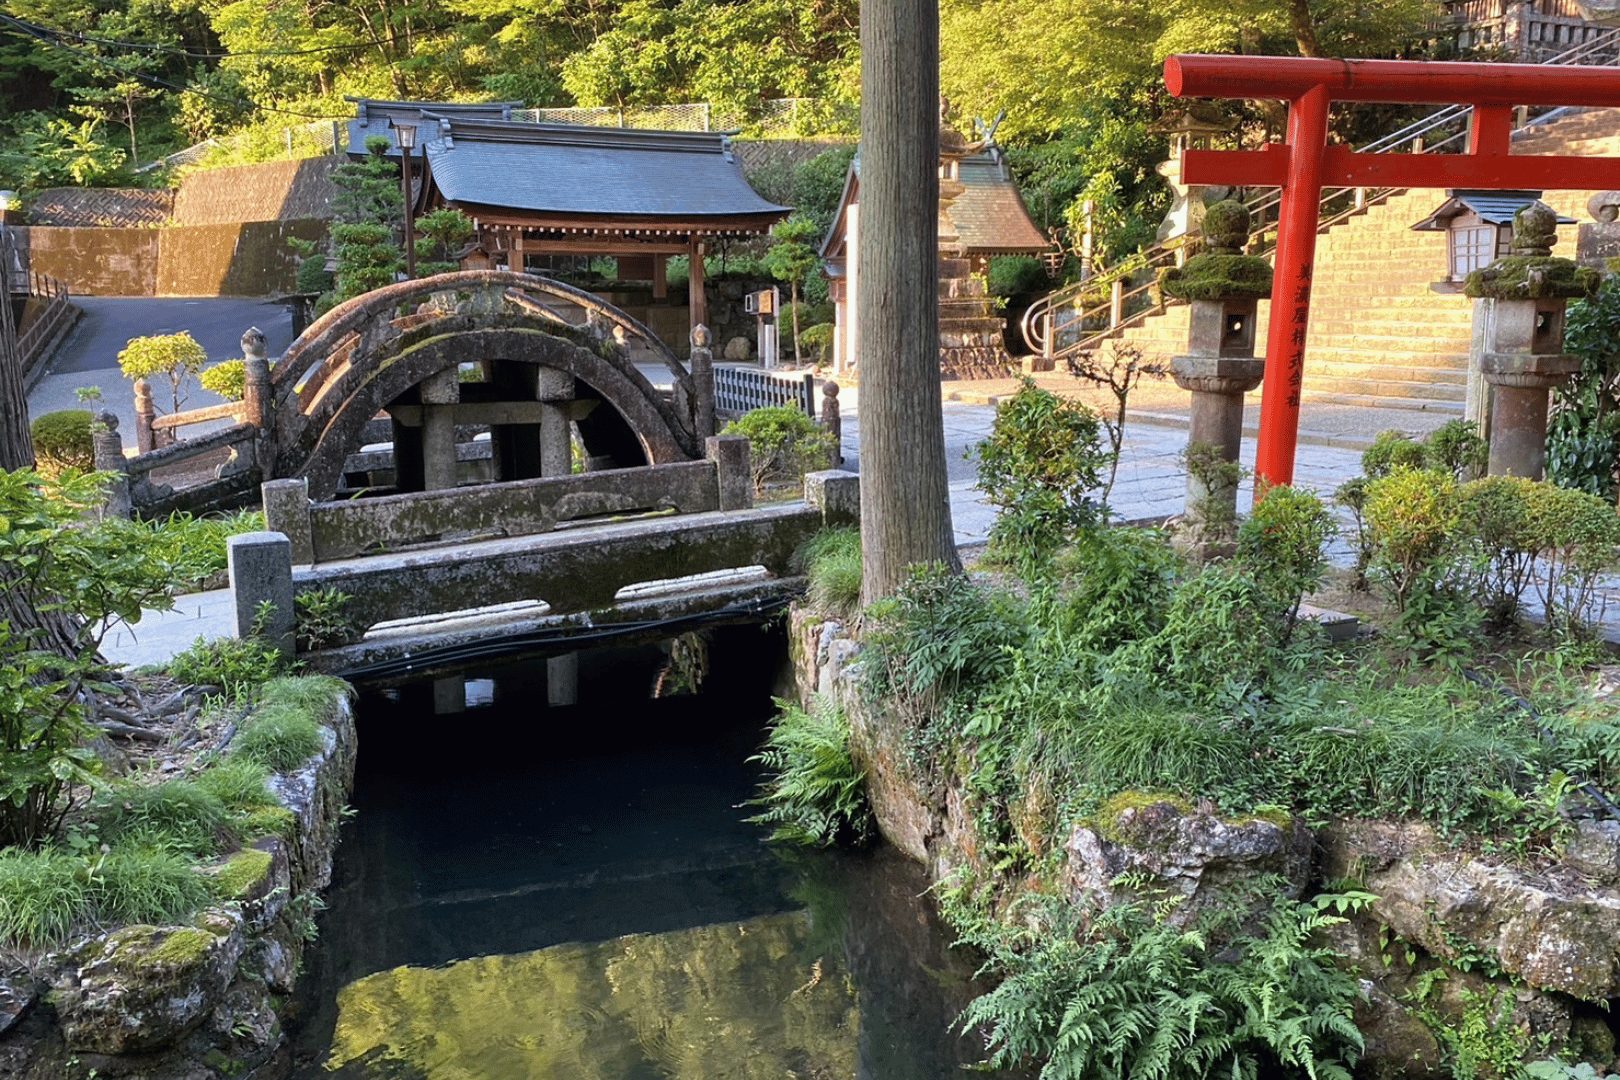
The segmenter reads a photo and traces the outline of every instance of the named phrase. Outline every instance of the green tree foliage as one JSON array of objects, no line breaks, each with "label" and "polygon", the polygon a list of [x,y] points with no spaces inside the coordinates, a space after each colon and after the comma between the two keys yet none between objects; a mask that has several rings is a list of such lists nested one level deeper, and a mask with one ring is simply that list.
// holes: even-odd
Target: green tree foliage
[{"label": "green tree foliage", "polygon": [[766,254],[765,264],[774,277],[789,284],[792,309],[793,344],[795,364],[802,364],[799,316],[799,294],[806,277],[820,266],[820,258],[815,244],[821,239],[822,230],[812,219],[795,215],[775,225],[770,233],[774,242]]},{"label": "green tree foliage", "polygon": [[374,136],[366,141],[367,156],[360,162],[347,162],[334,170],[333,179],[338,191],[333,204],[338,218],[331,231],[336,247],[337,266],[334,302],[342,302],[395,282],[403,268],[404,260],[395,229],[402,228],[404,204],[398,166],[387,157],[388,140]]},{"label": "green tree foliage", "polygon": [[70,616],[76,633],[70,652],[49,651],[27,633],[0,620],[0,847],[36,845],[53,834],[66,810],[65,794],[75,785],[88,783],[97,768],[94,755],[82,745],[87,735],[86,696],[97,692],[110,672],[97,653],[109,619],[138,620],[141,610],[169,606],[169,570],[144,533],[111,524],[85,524],[101,503],[101,479],[93,474],[67,473],[51,482],[28,470],[0,473],[0,564],[10,589],[19,590],[21,603],[38,612],[58,611]]},{"label": "green tree foliage", "polygon": [[171,412],[179,412],[184,401],[187,379],[199,373],[207,361],[206,351],[188,331],[171,334],[131,338],[117,356],[120,371],[130,380],[163,378],[168,381],[171,397]]},{"label": "green tree foliage", "polygon": [[833,448],[832,436],[820,428],[802,409],[791,406],[776,406],[755,409],[725,426],[720,434],[746,437],[750,442],[751,468],[756,490],[763,495],[771,481],[797,480],[806,472],[827,467]]},{"label": "green tree foliage", "polygon": [[418,277],[425,277],[451,272],[460,267],[453,257],[474,236],[475,228],[471,220],[459,210],[444,208],[416,218],[415,225],[420,236],[415,240]]}]

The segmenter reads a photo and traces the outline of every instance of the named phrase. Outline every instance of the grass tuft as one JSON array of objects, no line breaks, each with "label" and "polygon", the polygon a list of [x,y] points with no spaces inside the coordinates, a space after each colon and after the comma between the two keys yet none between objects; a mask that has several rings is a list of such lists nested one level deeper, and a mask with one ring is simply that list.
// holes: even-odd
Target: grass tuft
[{"label": "grass tuft", "polygon": [[851,528],[824,529],[806,542],[795,557],[808,575],[810,600],[819,608],[847,618],[859,608],[862,579],[862,568],[859,530]]},{"label": "grass tuft", "polygon": [[181,853],[161,848],[121,844],[105,856],[92,874],[90,882],[91,901],[101,921],[129,923],[158,923],[171,922],[191,914],[211,898],[207,880],[194,869],[191,861]]},{"label": "grass tuft", "polygon": [[79,859],[61,852],[0,851],[0,945],[41,947],[61,942],[85,913],[88,898],[83,862]]},{"label": "grass tuft", "polygon": [[115,789],[106,812],[107,835],[141,846],[154,847],[200,856],[212,854],[229,831],[226,805],[217,794],[197,782],[188,780],[171,780],[156,785],[128,784]]},{"label": "grass tuft", "polygon": [[270,771],[263,765],[247,758],[235,757],[219,763],[199,773],[194,781],[197,787],[217,798],[229,811],[240,812],[275,805],[276,801],[266,786]]}]

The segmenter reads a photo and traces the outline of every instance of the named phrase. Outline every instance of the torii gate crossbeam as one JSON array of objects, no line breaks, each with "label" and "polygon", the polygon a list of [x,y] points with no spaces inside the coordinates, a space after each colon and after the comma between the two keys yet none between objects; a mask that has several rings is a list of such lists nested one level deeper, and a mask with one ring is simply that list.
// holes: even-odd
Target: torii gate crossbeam
[{"label": "torii gate crossbeam", "polygon": [[[1172,96],[1286,100],[1289,106],[1285,141],[1254,151],[1186,150],[1181,175],[1189,185],[1277,186],[1282,189],[1255,475],[1261,487],[1292,482],[1320,201],[1324,187],[1527,189],[1607,189],[1620,180],[1620,158],[1510,155],[1514,105],[1620,106],[1620,70],[1598,67],[1233,56],[1178,55],[1167,58],[1164,78]],[[1329,109],[1334,101],[1472,105],[1474,110],[1467,152],[1460,154],[1361,154],[1327,141]]]}]

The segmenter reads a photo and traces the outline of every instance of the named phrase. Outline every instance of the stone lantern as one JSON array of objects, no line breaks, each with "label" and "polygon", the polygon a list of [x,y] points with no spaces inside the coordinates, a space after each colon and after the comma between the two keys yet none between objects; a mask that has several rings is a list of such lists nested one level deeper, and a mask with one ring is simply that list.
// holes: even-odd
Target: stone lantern
[{"label": "stone lantern", "polygon": [[[1207,201],[1182,179],[1183,153],[1189,149],[1209,149],[1217,139],[1234,131],[1237,126],[1206,105],[1194,103],[1185,108],[1169,113],[1149,127],[1149,133],[1168,136],[1169,157],[1155,168],[1171,188],[1173,201],[1156,233],[1156,240],[1163,242],[1185,236],[1198,236]],[[1230,194],[1230,188],[1203,192],[1213,199]]]},{"label": "stone lantern", "polygon": [[1487,302],[1476,305],[1476,318],[1484,322],[1475,332],[1478,367],[1490,389],[1488,474],[1539,478],[1543,477],[1550,391],[1580,370],[1580,359],[1563,353],[1565,314],[1568,300],[1593,295],[1601,278],[1598,272],[1567,259],[1551,257],[1559,216],[1539,200],[1516,213],[1510,255],[1469,276],[1464,291],[1469,297]]},{"label": "stone lantern", "polygon": [[1228,543],[1236,515],[1236,469],[1243,428],[1244,394],[1258,386],[1264,375],[1264,358],[1254,356],[1258,301],[1271,294],[1272,270],[1263,258],[1240,253],[1249,236],[1250,214],[1242,203],[1229,199],[1209,207],[1204,218],[1205,252],[1190,259],[1183,267],[1166,269],[1160,276],[1160,288],[1168,296],[1189,302],[1190,314],[1187,354],[1173,357],[1170,370],[1178,386],[1192,393],[1188,449],[1188,492],[1183,526],[1188,546],[1209,550],[1211,545]]}]

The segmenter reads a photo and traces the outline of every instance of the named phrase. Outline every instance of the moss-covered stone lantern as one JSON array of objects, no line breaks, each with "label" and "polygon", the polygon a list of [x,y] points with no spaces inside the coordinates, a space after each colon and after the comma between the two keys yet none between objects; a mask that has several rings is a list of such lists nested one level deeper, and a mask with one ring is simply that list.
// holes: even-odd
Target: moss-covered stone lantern
[{"label": "moss-covered stone lantern", "polygon": [[1264,259],[1241,253],[1250,233],[1250,213],[1242,203],[1228,199],[1208,207],[1203,222],[1206,251],[1160,274],[1159,285],[1164,295],[1189,302],[1190,313],[1187,353],[1172,358],[1171,373],[1178,386],[1192,393],[1188,451],[1188,492],[1184,520],[1194,541],[1201,546],[1230,528],[1236,517],[1237,464],[1242,434],[1244,395],[1262,382],[1265,359],[1254,356],[1258,301],[1271,295],[1272,269]]},{"label": "moss-covered stone lantern", "polygon": [[1566,306],[1571,299],[1591,296],[1600,284],[1600,272],[1551,255],[1559,218],[1551,208],[1538,200],[1516,213],[1510,254],[1469,275],[1464,290],[1467,296],[1489,302],[1476,305],[1476,318],[1484,320],[1474,336],[1480,344],[1479,368],[1490,389],[1488,473],[1540,479],[1544,472],[1549,392],[1580,370],[1580,359],[1563,353]]}]

